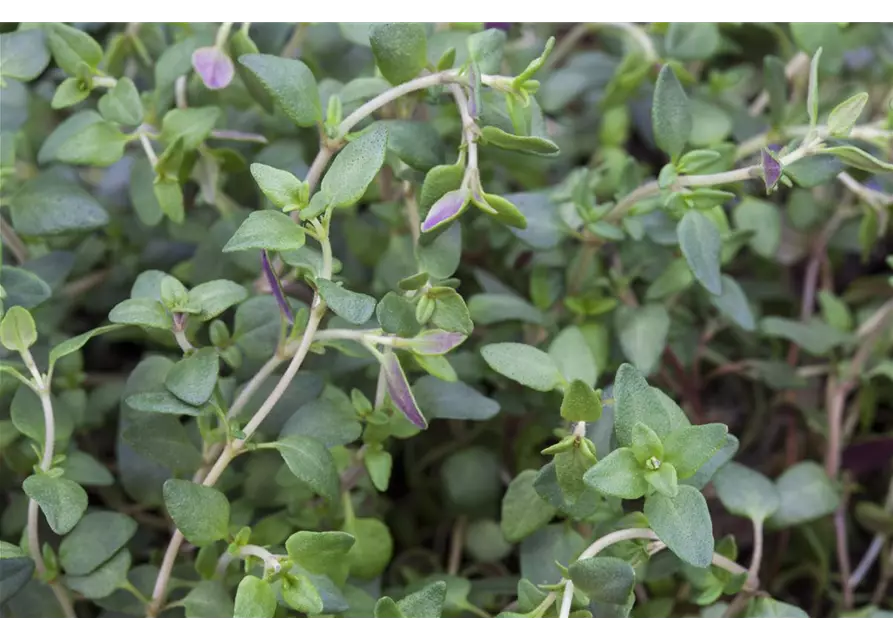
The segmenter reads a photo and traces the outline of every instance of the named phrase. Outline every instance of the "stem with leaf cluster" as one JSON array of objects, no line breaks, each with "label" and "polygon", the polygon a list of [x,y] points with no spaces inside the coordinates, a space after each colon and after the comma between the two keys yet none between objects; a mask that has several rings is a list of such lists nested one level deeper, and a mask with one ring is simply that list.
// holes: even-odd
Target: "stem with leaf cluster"
[{"label": "stem with leaf cluster", "polygon": [[[577,561],[594,557],[607,548],[619,542],[630,540],[640,539],[658,541],[658,537],[652,529],[642,528],[631,528],[612,532],[596,540],[580,554]],[[564,584],[564,589],[560,606],[559,617],[566,618],[570,616],[574,592],[573,580],[567,579]],[[714,552],[711,563],[716,566],[734,574],[749,573],[747,569],[726,557]],[[749,575],[745,586],[751,590],[755,590],[757,585],[756,580]],[[661,542],[660,549],[665,548]]]},{"label": "stem with leaf cluster", "polygon": [[[46,473],[52,466],[55,441],[55,417],[52,402],[50,378],[41,374],[30,352],[26,349],[20,352],[23,360],[32,377],[30,387],[39,397],[44,417],[44,445],[40,465],[41,472]],[[47,568],[42,556],[39,538],[39,506],[33,498],[29,498],[27,513],[27,536],[29,552],[40,575],[44,577],[47,573]],[[67,590],[54,579],[48,582],[66,617],[73,618],[77,617]]]},{"label": "stem with leaf cluster", "polygon": [[[248,441],[284,394],[300,368],[318,334],[318,329],[326,311],[326,304],[316,292],[311,305],[309,318],[301,339],[291,358],[288,367],[270,394],[243,429],[244,438],[231,441],[221,447],[212,448],[211,453],[217,458],[205,475],[203,467],[193,479],[208,488],[214,485],[235,457],[242,453]],[[387,90],[358,108],[341,122],[338,140],[323,142],[311,166],[306,179],[313,193],[328,163],[343,143],[343,139],[354,126],[383,106],[405,95],[434,86],[464,83],[455,69],[420,77]],[[155,617],[163,609],[168,586],[173,568],[184,538],[180,531],[176,529],[166,550],[146,613],[147,617]],[[227,419],[235,417],[265,380],[285,359],[277,353],[271,358],[245,387],[227,414]],[[324,215],[323,222],[312,221],[322,251],[323,263],[320,276],[327,279],[332,277],[333,258],[328,236],[329,217]],[[483,82],[499,81],[499,77],[485,76]],[[463,95],[461,103],[468,105]],[[330,331],[327,337],[334,338]],[[285,352],[291,351],[286,345]],[[349,339],[357,339],[352,334]]]}]

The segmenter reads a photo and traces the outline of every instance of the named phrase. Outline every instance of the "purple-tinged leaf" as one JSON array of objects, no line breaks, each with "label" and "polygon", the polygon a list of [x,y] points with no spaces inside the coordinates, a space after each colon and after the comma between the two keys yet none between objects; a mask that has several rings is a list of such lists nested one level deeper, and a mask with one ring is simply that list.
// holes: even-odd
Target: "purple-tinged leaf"
[{"label": "purple-tinged leaf", "polygon": [[469,192],[465,189],[461,189],[448,192],[433,204],[421,227],[422,232],[428,232],[438,227],[447,223],[461,215],[469,203]]},{"label": "purple-tinged leaf", "polygon": [[766,148],[761,151],[761,165],[767,193],[774,189],[782,175],[782,168],[780,163],[776,157]]},{"label": "purple-tinged leaf", "polygon": [[466,340],[467,336],[461,333],[438,330],[429,330],[421,333],[409,342],[410,349],[414,352],[421,355],[444,355],[461,344]]},{"label": "purple-tinged leaf", "polygon": [[293,311],[285,298],[278,278],[273,270],[266,250],[261,250],[262,264],[262,270],[273,294],[281,311],[290,325],[294,323],[295,319]]},{"label": "purple-tinged leaf", "polygon": [[484,23],[484,30],[491,29],[498,29],[504,31],[509,31],[513,23]]},{"label": "purple-tinged leaf", "polygon": [[384,356],[383,365],[385,378],[389,394],[395,406],[407,419],[420,429],[426,429],[428,425],[417,405],[409,384],[398,358],[394,353],[389,351]]},{"label": "purple-tinged leaf", "polygon": [[216,46],[198,48],[192,55],[192,66],[199,75],[207,88],[213,90],[219,90],[228,86],[233,79],[235,71],[233,62],[224,51]]}]

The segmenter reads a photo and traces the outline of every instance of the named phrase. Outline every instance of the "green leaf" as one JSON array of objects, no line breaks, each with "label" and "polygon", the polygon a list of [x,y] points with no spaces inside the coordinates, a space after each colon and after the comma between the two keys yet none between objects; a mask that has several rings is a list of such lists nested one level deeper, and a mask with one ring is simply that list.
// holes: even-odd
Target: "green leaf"
[{"label": "green leaf", "polygon": [[623,447],[616,449],[600,460],[585,473],[584,480],[587,485],[604,494],[627,499],[638,499],[647,492],[648,485],[645,479],[645,469],[638,461],[634,452],[628,448]]},{"label": "green leaf", "polygon": [[391,598],[386,596],[379,599],[375,604],[374,615],[375,618],[403,618],[404,616],[397,606],[396,602]]},{"label": "green leaf", "polygon": [[710,566],[713,554],[714,541],[709,511],[705,500],[700,492],[692,487],[683,485],[679,487],[678,494],[672,498],[656,492],[645,499],[644,513],[651,527],[663,543],[683,561],[695,566],[705,568]]},{"label": "green leaf", "polygon": [[753,600],[747,616],[749,618],[809,618],[808,614],[800,608],[790,604],[779,601],[769,597],[758,597]]},{"label": "green leaf", "polygon": [[46,27],[49,47],[58,66],[70,76],[78,75],[80,62],[86,63],[90,69],[96,69],[102,60],[103,52],[101,47],[93,38],[83,31],[68,25],[60,23],[52,23]]},{"label": "green leaf", "polygon": [[317,290],[327,305],[335,314],[353,324],[364,324],[370,319],[376,307],[376,300],[368,295],[351,291],[329,280],[322,278],[317,278]]},{"label": "green leaf", "polygon": [[[721,40],[718,26],[714,23],[706,22],[674,22],[669,25],[664,43],[667,57],[683,61],[694,61],[707,60],[719,49]],[[624,600],[615,604],[625,604]]]},{"label": "green leaf", "polygon": [[367,449],[363,457],[364,465],[369,475],[373,485],[378,491],[383,492],[387,490],[391,475],[393,463],[391,453],[379,447]]},{"label": "green leaf", "polygon": [[194,482],[172,478],[164,482],[163,493],[165,506],[173,522],[188,541],[197,546],[205,546],[217,540],[225,539],[228,534],[230,515],[230,505],[225,495],[216,489],[198,484]]},{"label": "green leaf", "polygon": [[71,480],[59,477],[52,477],[45,474],[31,475],[24,481],[22,487],[26,494],[38,504],[43,512],[51,529],[59,535],[63,535],[71,531],[81,518],[87,508],[88,502],[87,494],[81,486]]},{"label": "green leaf", "polygon": [[33,559],[26,557],[14,556],[12,557],[5,555],[0,558],[0,605],[2,605],[19,593],[30,581],[35,572],[35,565]]},{"label": "green leaf", "polygon": [[416,23],[381,23],[373,26],[368,34],[376,65],[387,80],[394,85],[406,82],[417,76],[427,64],[427,40],[424,25]]},{"label": "green leaf", "polygon": [[557,156],[560,152],[560,148],[552,141],[542,137],[534,136],[522,136],[509,133],[497,127],[488,125],[481,128],[481,136],[484,142],[508,150],[536,156],[549,157]]},{"label": "green leaf", "polygon": [[692,130],[693,123],[689,101],[682,86],[670,65],[663,65],[655,85],[651,114],[653,130],[656,144],[671,157],[674,162],[682,152]]},{"label": "green leaf", "polygon": [[633,567],[627,562],[619,558],[605,557],[592,557],[576,561],[568,567],[571,580],[574,582],[574,586],[583,591],[592,599],[597,601],[611,604],[624,605],[628,601],[636,581]]},{"label": "green leaf", "polygon": [[189,306],[196,306],[200,309],[199,318],[203,321],[208,321],[218,316],[227,309],[244,301],[248,296],[247,290],[242,286],[229,280],[215,280],[202,283],[190,290],[188,296]]},{"label": "green leaf", "polygon": [[98,100],[98,110],[105,119],[122,125],[134,127],[142,123],[144,115],[143,108],[139,93],[133,81],[126,76],[118,79],[114,87]]},{"label": "green leaf", "polygon": [[125,584],[132,560],[130,553],[127,549],[123,549],[91,573],[83,576],[65,576],[65,582],[66,586],[78,592],[85,597],[92,599],[106,598],[120,587]]},{"label": "green leaf", "polygon": [[[411,290],[416,290],[428,283],[430,276],[436,279],[444,279],[453,275],[458,268],[461,260],[462,248],[462,238],[461,225],[452,225],[439,235],[429,244],[419,245],[416,250],[420,269],[424,270],[423,278],[420,278],[418,286]],[[405,284],[397,286],[404,288]]]},{"label": "green leaf", "polygon": [[427,297],[435,301],[435,307],[430,319],[431,323],[444,331],[457,332],[470,335],[473,330],[473,324],[467,307],[464,300],[455,290],[443,287],[429,289]]},{"label": "green leaf", "polygon": [[579,380],[592,387],[596,384],[598,371],[594,357],[582,331],[577,326],[569,326],[558,333],[549,346],[548,353],[557,364],[566,381]]},{"label": "green leaf", "polygon": [[780,494],[773,482],[760,473],[735,462],[730,462],[725,465],[714,475],[712,482],[718,496],[724,507],[731,513],[760,522],[773,515],[780,507]]},{"label": "green leaf", "polygon": [[622,446],[632,445],[632,433],[636,423],[643,423],[663,439],[677,425],[672,422],[664,407],[659,392],[649,386],[643,374],[630,364],[624,363],[619,368],[615,378],[613,391],[614,403],[614,427],[618,443]]},{"label": "green leaf", "polygon": [[262,192],[275,206],[281,209],[296,207],[303,199],[303,183],[291,172],[282,170],[260,163],[252,163],[250,167],[251,173]]},{"label": "green leaf", "polygon": [[272,443],[269,445],[277,449],[289,468],[296,477],[315,492],[333,503],[337,502],[340,490],[340,479],[331,453],[321,442],[313,438],[299,435],[292,435]]},{"label": "green leaf", "polygon": [[828,147],[822,150],[821,154],[828,154],[837,157],[846,165],[871,173],[882,173],[893,172],[893,163],[886,162],[868,153],[857,147],[851,146],[839,146],[837,147]]},{"label": "green leaf", "polygon": [[73,184],[46,174],[28,181],[13,197],[10,203],[12,223],[18,233],[27,236],[46,236],[89,231],[105,226],[109,221],[108,213],[91,195]]},{"label": "green leaf", "polygon": [[645,471],[645,479],[656,491],[665,496],[672,498],[678,496],[678,477],[674,465],[668,462],[663,462],[657,469]]},{"label": "green leaf", "polygon": [[21,306],[27,309],[33,308],[50,298],[52,291],[49,285],[34,273],[25,269],[5,265],[0,272],[0,284],[4,293],[3,300],[5,307]]},{"label": "green leaf", "polygon": [[503,50],[507,37],[505,32],[500,29],[492,28],[469,35],[467,42],[470,58],[476,62],[481,74],[494,74],[499,72],[503,57]]},{"label": "green leaf", "polygon": [[166,144],[171,145],[178,139],[182,139],[183,151],[195,150],[207,139],[215,125],[221,116],[221,109],[215,106],[207,107],[174,109],[167,112],[164,117],[162,123],[161,140]]},{"label": "green leaf", "polygon": [[723,275],[721,282],[722,293],[717,296],[711,296],[711,303],[725,316],[735,322],[738,326],[747,331],[755,331],[756,323],[747,298],[737,281],[727,275]]},{"label": "green leaf", "polygon": [[492,293],[481,293],[471,297],[468,302],[468,309],[472,320],[476,323],[483,325],[490,325],[508,321],[518,321],[542,325],[546,324],[546,319],[543,313],[524,299],[514,294]]},{"label": "green leaf", "polygon": [[688,264],[698,281],[713,295],[720,295],[722,291],[722,285],[720,269],[720,255],[722,244],[719,231],[714,223],[698,211],[690,210],[685,215],[677,226],[677,234],[681,250]]},{"label": "green leaf", "polygon": [[321,182],[321,192],[333,207],[346,207],[359,201],[363,196],[383,165],[388,145],[388,129],[382,126],[374,126],[360,137],[349,143],[337,156]]},{"label": "green leaf", "polygon": [[820,518],[835,511],[839,503],[839,492],[820,465],[810,461],[805,461],[788,468],[775,482],[780,498],[780,507],[769,519],[769,524],[775,528],[789,527]]},{"label": "green leaf", "polygon": [[164,177],[159,177],[158,181],[153,184],[153,194],[161,211],[177,224],[181,224],[185,218],[185,207],[182,187],[176,178]]},{"label": "green leaf", "polygon": [[292,608],[300,612],[312,615],[317,615],[323,611],[324,605],[320,592],[306,575],[299,574],[297,575],[286,575],[281,582],[281,591],[283,599]]},{"label": "green leaf", "polygon": [[394,334],[401,337],[410,337],[415,335],[420,331],[420,326],[415,316],[415,306],[406,298],[394,292],[388,292],[376,306],[376,315],[382,329],[385,333]]},{"label": "green leaf", "polygon": [[183,600],[186,618],[232,618],[234,613],[234,603],[226,587],[219,581],[201,581]]},{"label": "green leaf", "polygon": [[442,613],[447,593],[447,586],[445,581],[435,581],[414,592],[397,602],[397,607],[404,618],[440,618]]},{"label": "green leaf", "polygon": [[506,226],[522,230],[527,228],[527,219],[514,204],[505,198],[497,195],[484,193],[484,200],[489,207],[482,210],[500,223]]},{"label": "green leaf", "polygon": [[818,292],[818,299],[822,312],[822,316],[827,324],[838,330],[846,332],[853,328],[853,319],[847,304],[828,290],[824,289]]},{"label": "green leaf", "polygon": [[738,229],[750,231],[754,234],[748,242],[755,253],[767,259],[774,259],[781,243],[781,213],[775,205],[770,202],[750,197],[746,197],[733,211],[733,217],[735,224]]},{"label": "green leaf", "polygon": [[269,210],[253,211],[221,250],[227,252],[263,249],[271,251],[288,251],[298,249],[305,244],[305,232],[299,225],[287,215],[277,211]]},{"label": "green leaf", "polygon": [[214,391],[219,373],[219,359],[216,349],[209,347],[205,347],[185,356],[171,368],[165,379],[165,387],[180,400],[194,406],[200,406],[207,403]]},{"label": "green leaf", "polygon": [[[154,415],[150,426],[141,421],[137,421],[131,426],[126,427],[122,432],[122,440],[135,451],[166,468],[176,472],[190,473],[196,470],[202,461],[201,453],[192,442],[180,422],[173,418],[164,418]],[[155,399],[145,396],[156,396],[153,392],[143,393],[128,397],[127,406],[141,410],[148,405],[148,401]],[[160,406],[157,402],[149,406],[154,410],[165,408],[164,413],[179,411],[169,405]],[[182,415],[190,415],[185,411]],[[130,398],[134,398],[133,405]]]},{"label": "green leaf", "polygon": [[663,438],[664,454],[664,461],[672,463],[675,467],[679,478],[684,479],[691,476],[723,446],[728,430],[726,425],[715,423],[699,426],[682,426],[675,429]]},{"label": "green leaf", "polygon": [[345,530],[354,536],[356,540],[348,555],[349,571],[351,576],[361,580],[370,580],[380,575],[389,564],[393,554],[393,539],[387,526],[380,520],[373,518],[357,518],[345,525]]},{"label": "green leaf", "polygon": [[600,395],[588,384],[580,380],[576,379],[571,381],[564,395],[559,414],[566,420],[574,422],[582,421],[591,422],[598,420],[602,413],[602,405]]},{"label": "green leaf", "polygon": [[[267,113],[273,113],[273,103],[270,96],[257,76],[248,69],[244,64],[238,64],[236,68],[237,73],[250,94]],[[260,53],[258,48],[245,29],[239,29],[229,40],[230,53],[233,59],[239,59],[244,55]]]},{"label": "green leaf", "polygon": [[90,94],[90,88],[86,83],[79,79],[73,78],[66,78],[58,87],[52,98],[51,105],[52,109],[63,109],[71,107],[82,102],[88,98]]},{"label": "green leaf", "polygon": [[495,371],[525,386],[541,391],[550,391],[562,382],[563,378],[559,369],[549,355],[529,345],[517,343],[499,343],[484,346],[481,350],[481,354],[489,366]]},{"label": "green leaf", "polygon": [[797,344],[810,353],[818,356],[826,354],[834,348],[848,344],[851,340],[851,336],[826,324],[820,320],[813,318],[806,322],[801,322],[779,317],[771,316],[763,319],[760,324],[761,331],[768,335],[784,338]]},{"label": "green leaf", "polygon": [[88,341],[94,337],[104,334],[119,328],[119,325],[113,324],[111,325],[101,326],[74,337],[68,339],[53,347],[49,355],[49,364],[51,368],[55,362],[64,357],[78,351],[83,348]]},{"label": "green leaf", "polygon": [[764,81],[769,99],[769,108],[770,118],[773,126],[778,127],[783,124],[787,110],[788,92],[787,81],[783,61],[772,55],[767,55],[764,59],[763,69],[764,73]]},{"label": "green leaf", "polygon": [[0,34],[0,75],[27,82],[36,78],[42,73],[49,63],[50,55],[48,50],[44,30],[37,28],[33,28]]},{"label": "green leaf", "polygon": [[513,543],[518,542],[548,524],[556,514],[556,509],[542,499],[533,487],[537,476],[536,470],[527,469],[516,476],[510,484],[502,500],[500,528],[507,541]]},{"label": "green leaf", "polygon": [[664,447],[658,435],[650,428],[642,422],[638,422],[633,425],[631,433],[631,443],[630,447],[640,465],[645,465],[648,460],[652,458],[661,461],[664,457]]},{"label": "green leaf", "polygon": [[71,532],[64,538],[59,547],[59,561],[66,573],[75,576],[83,576],[89,574],[115,555],[136,534],[137,522],[123,514],[106,511],[93,511],[83,516]]},{"label": "green leaf", "polygon": [[302,61],[282,58],[265,54],[248,54],[239,56],[239,63],[248,69],[256,78],[273,100],[291,120],[301,127],[309,127],[322,120],[322,111],[317,84],[310,70]]},{"label": "green leaf", "polygon": [[93,457],[76,449],[71,449],[66,454],[65,461],[59,466],[63,471],[64,477],[81,485],[92,486],[110,486],[114,484],[115,480],[109,469]]},{"label": "green leaf", "polygon": [[499,463],[492,451],[480,446],[474,446],[454,453],[447,458],[441,467],[440,474],[443,492],[447,499],[448,504],[453,505],[461,511],[470,512],[488,511],[497,504],[502,487],[499,477]]},{"label": "green leaf", "polygon": [[342,402],[327,396],[325,391],[320,398],[302,405],[287,421],[280,432],[281,436],[301,435],[315,438],[328,447],[346,445],[359,439],[362,433],[362,428],[357,419],[356,413],[353,408],[348,402]]},{"label": "green leaf", "polygon": [[852,96],[839,104],[832,110],[828,117],[828,126],[829,134],[834,137],[846,137],[854,126],[869,99],[869,95],[865,91]]},{"label": "green leaf", "polygon": [[554,455],[554,466],[557,483],[567,504],[575,504],[584,492],[587,486],[584,480],[585,473],[596,463],[594,447],[589,440],[573,441],[571,447]]},{"label": "green leaf", "polygon": [[289,558],[311,573],[330,576],[337,584],[342,584],[347,577],[348,565],[348,555],[355,542],[355,538],[348,533],[337,531],[318,532],[302,531],[290,536],[286,542],[286,548]]},{"label": "green leaf", "polygon": [[456,420],[473,420],[477,421],[488,420],[496,415],[500,409],[499,403],[470,386],[460,381],[448,381],[432,376],[421,377],[413,386],[413,394],[423,414],[433,419],[438,418]]},{"label": "green leaf", "polygon": [[694,281],[692,270],[684,258],[675,258],[667,266],[650,285],[645,293],[646,300],[651,301],[661,300],[687,289]]},{"label": "green leaf", "polygon": [[[16,391],[9,409],[9,414],[16,429],[42,447],[45,440],[45,418],[40,397],[29,387],[21,384]],[[71,436],[74,426],[72,411],[55,396],[52,400],[52,406],[55,419],[55,443],[64,444]]]},{"label": "green leaf", "polygon": [[388,148],[410,167],[420,171],[427,171],[440,164],[444,158],[444,146],[439,132],[431,123],[411,120],[389,120],[379,121],[379,125],[388,128]]},{"label": "green leaf", "polygon": [[173,330],[173,320],[162,304],[158,301],[145,298],[134,298],[122,301],[109,312],[109,320],[117,324],[141,326],[145,328],[154,328],[164,330]]},{"label": "green leaf", "polygon": [[245,575],[239,583],[236,593],[233,618],[274,618],[277,604],[273,589],[269,582],[251,575]]},{"label": "green leaf", "polygon": [[20,306],[13,306],[4,313],[0,325],[0,342],[7,350],[23,352],[28,350],[37,341],[37,330],[32,316],[26,309]]},{"label": "green leaf", "polygon": [[173,415],[182,415],[197,416],[202,414],[203,410],[193,405],[184,402],[171,393],[164,391],[135,394],[126,398],[127,406],[142,412],[157,413]]},{"label": "green leaf", "polygon": [[615,324],[617,328],[619,341],[623,352],[633,365],[646,374],[651,373],[658,363],[665,347],[670,324],[670,318],[665,306],[657,304],[647,304],[637,308],[621,307],[615,312]]}]

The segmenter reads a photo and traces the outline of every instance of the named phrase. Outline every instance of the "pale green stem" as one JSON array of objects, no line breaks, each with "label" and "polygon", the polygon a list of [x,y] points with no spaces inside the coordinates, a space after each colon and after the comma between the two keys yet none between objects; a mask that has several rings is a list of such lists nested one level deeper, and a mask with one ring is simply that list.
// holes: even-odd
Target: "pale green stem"
[{"label": "pale green stem", "polygon": [[[593,557],[608,547],[621,541],[637,539],[658,540],[658,536],[651,529],[639,528],[632,528],[613,532],[602,537],[595,541],[580,554],[578,561]],[[711,563],[734,574],[747,573],[748,570],[731,560],[715,552],[712,557]],[[560,611],[560,617],[564,618],[569,617],[573,599],[574,587],[572,580],[566,580]],[[752,589],[756,588],[755,582],[748,577],[747,586]]]},{"label": "pale green stem", "polygon": [[343,138],[361,121],[382,107],[399,98],[410,93],[442,84],[459,83],[462,82],[455,70],[449,70],[417,78],[389,89],[360,107],[347,116],[342,122],[339,128],[338,137]]},{"label": "pale green stem", "polygon": [[116,86],[117,80],[114,78],[103,76],[94,76],[92,79],[92,83],[94,87],[112,88]]},{"label": "pale green stem", "polygon": [[144,131],[139,131],[139,140],[150,163],[153,168],[157,165],[158,159],[156,154],[147,135]]},{"label": "pale green stem", "polygon": [[221,48],[225,45],[232,27],[233,23],[231,22],[224,22],[220,26],[216,35],[215,41],[215,45],[217,48]]},{"label": "pale green stem", "polygon": [[[882,123],[856,126],[845,137],[879,144],[885,141],[893,140],[893,130],[881,129]],[[749,157],[757,153],[769,144],[769,133],[763,133],[744,141],[736,149],[736,160],[741,160]],[[787,127],[777,135],[789,139],[807,135],[812,128],[807,125]],[[820,125],[815,130],[821,138],[829,136],[829,128],[825,125]]]},{"label": "pale green stem", "polygon": [[[696,187],[707,187],[744,181],[762,177],[762,168],[758,163],[746,167],[716,174],[680,176],[673,184],[673,188]],[[662,191],[657,180],[642,185],[623,198],[609,211],[604,220],[610,222],[617,222],[639,201],[655,196]],[[817,153],[818,145],[810,145],[798,149],[781,158],[780,163],[785,167],[807,156]]]},{"label": "pale green stem", "polygon": [[252,556],[261,559],[264,563],[265,568],[276,573],[281,570],[281,565],[277,556],[273,554],[263,547],[256,545],[249,544],[241,547],[239,551],[242,558]]},{"label": "pale green stem", "polygon": [[[49,379],[41,375],[29,351],[25,349],[20,354],[33,379],[33,386],[39,397],[44,417],[44,446],[40,466],[42,473],[50,470],[53,461],[55,438],[55,420]],[[29,498],[27,513],[27,536],[29,551],[39,575],[46,576],[47,569],[43,559],[39,537],[39,512],[38,505],[35,500]],[[66,589],[54,580],[49,584],[66,617],[73,618],[77,617]]]}]

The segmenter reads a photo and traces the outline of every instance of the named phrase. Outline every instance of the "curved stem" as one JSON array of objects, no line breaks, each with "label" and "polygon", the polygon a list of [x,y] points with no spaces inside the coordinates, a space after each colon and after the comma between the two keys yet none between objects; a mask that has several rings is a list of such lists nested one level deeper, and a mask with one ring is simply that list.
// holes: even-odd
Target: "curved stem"
[{"label": "curved stem", "polygon": [[[590,558],[595,556],[608,547],[621,541],[637,539],[659,540],[658,536],[651,529],[643,528],[630,528],[610,533],[596,540],[579,555],[578,560]],[[749,571],[735,562],[714,552],[710,563],[735,574],[745,573]],[[571,580],[566,580],[561,606],[560,617],[569,617],[573,598],[574,586]],[[756,589],[756,584],[748,578],[747,584],[749,588]]]},{"label": "curved stem", "polygon": [[410,93],[442,84],[458,83],[462,82],[454,70],[449,70],[429,75],[420,77],[399,85],[388,90],[364,104],[347,116],[342,122],[339,128],[338,137],[342,138],[348,134],[353,127],[380,108],[397,99]]},{"label": "curved stem", "polygon": [[[681,176],[675,182],[673,186],[677,188],[688,187],[705,187],[738,182],[761,177],[762,171],[760,164],[755,164],[746,167],[715,174]],[[635,204],[640,201],[659,194],[661,190],[658,181],[651,181],[639,187],[620,200],[607,214],[603,220],[610,222],[618,222]],[[813,154],[817,151],[817,147],[812,145],[799,148],[780,159],[782,166],[787,166],[805,157]]]},{"label": "curved stem", "polygon": [[[42,473],[50,470],[53,461],[55,438],[55,420],[49,384],[49,380],[42,377],[37,369],[29,351],[23,351],[21,355],[32,374],[34,383],[38,392],[44,417],[44,446],[40,466]],[[39,575],[45,578],[47,569],[43,559],[39,537],[39,512],[38,505],[33,499],[29,499],[27,511],[27,536],[29,551]],[[77,618],[67,590],[54,579],[48,582],[66,617]]]}]

